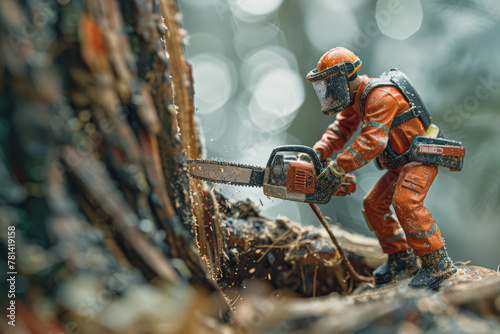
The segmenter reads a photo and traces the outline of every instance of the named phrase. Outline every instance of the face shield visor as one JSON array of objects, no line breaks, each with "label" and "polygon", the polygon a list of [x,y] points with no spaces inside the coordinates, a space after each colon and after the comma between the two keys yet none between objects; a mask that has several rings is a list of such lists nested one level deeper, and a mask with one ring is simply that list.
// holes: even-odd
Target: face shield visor
[{"label": "face shield visor", "polygon": [[325,115],[330,115],[341,111],[347,108],[352,102],[353,97],[350,88],[348,74],[353,72],[355,68],[353,62],[343,62],[319,72],[315,69],[311,70],[306,77],[307,81],[312,83],[322,107],[322,110]]}]

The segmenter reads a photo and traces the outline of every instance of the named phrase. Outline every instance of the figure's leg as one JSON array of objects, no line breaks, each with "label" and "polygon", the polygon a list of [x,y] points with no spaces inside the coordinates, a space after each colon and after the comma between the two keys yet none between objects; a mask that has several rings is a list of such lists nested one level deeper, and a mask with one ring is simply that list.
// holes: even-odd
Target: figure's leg
[{"label": "figure's leg", "polygon": [[390,207],[392,203],[394,191],[399,174],[395,171],[388,171],[375,185],[368,193],[364,199],[363,205],[365,217],[369,225],[374,231],[380,243],[384,253],[391,254],[399,251],[406,250],[408,246],[404,232],[396,218],[392,213]]},{"label": "figure's leg", "polygon": [[384,252],[388,254],[388,261],[379,267],[374,272],[374,277],[377,285],[384,284],[393,281],[396,277],[402,273],[414,274],[417,270],[416,259],[412,251],[408,246],[404,232],[397,220],[392,213],[390,207],[392,203],[394,191],[399,175],[399,171],[389,171],[383,176],[369,192],[364,200],[364,213],[368,224],[374,231],[381,245]]},{"label": "figure's leg", "polygon": [[401,171],[396,187],[393,199],[393,204],[395,211],[400,223],[406,234],[408,244],[413,248],[416,255],[421,256],[435,251],[443,247],[444,243],[439,229],[437,225],[429,212],[423,205],[423,201],[425,198],[428,190],[438,172],[438,167],[417,163],[412,163],[404,166]]},{"label": "figure's leg", "polygon": [[444,241],[438,226],[427,209],[423,206],[423,202],[430,187],[436,176],[438,171],[438,167],[417,163],[411,163],[404,166],[401,171],[396,187],[393,199],[393,204],[400,223],[405,232],[409,246],[413,248],[416,255],[421,257],[422,263],[422,268],[415,277],[411,280],[409,285],[413,287],[426,287],[433,288],[437,286],[445,279],[454,275],[457,271],[448,255],[444,246]]}]

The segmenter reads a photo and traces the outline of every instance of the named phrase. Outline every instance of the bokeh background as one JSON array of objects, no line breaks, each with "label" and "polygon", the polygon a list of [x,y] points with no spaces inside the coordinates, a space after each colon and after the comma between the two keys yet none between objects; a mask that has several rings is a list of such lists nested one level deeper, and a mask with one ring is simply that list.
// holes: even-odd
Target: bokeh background
[{"label": "bokeh background", "polygon": [[[325,51],[337,46],[347,46],[364,61],[360,72],[373,77],[395,67],[405,72],[415,85],[446,137],[461,141],[467,149],[464,170],[458,174],[442,167],[427,197],[425,204],[441,228],[451,255],[455,261],[467,261],[494,269],[500,266],[500,111],[500,2],[493,0],[426,0],[343,1],[339,0],[179,0],[188,40],[187,52],[193,67],[195,86],[195,103],[206,142],[207,158],[264,166],[272,149],[278,145],[291,144],[314,145],[334,117],[322,115],[314,91],[304,78]],[[371,235],[361,214],[363,196],[384,173],[370,164],[355,172],[358,180],[358,190],[353,196],[334,198],[320,209],[334,222],[362,234]],[[262,206],[263,213],[271,217],[284,216],[303,224],[318,224],[308,205],[267,198],[259,188],[222,186],[222,191],[228,196],[240,199],[251,198]]]}]

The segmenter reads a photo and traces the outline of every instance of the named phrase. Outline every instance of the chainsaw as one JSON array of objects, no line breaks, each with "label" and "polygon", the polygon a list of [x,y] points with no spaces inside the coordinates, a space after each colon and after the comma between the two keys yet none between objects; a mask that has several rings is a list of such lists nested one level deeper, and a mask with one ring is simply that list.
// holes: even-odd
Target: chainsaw
[{"label": "chainsaw", "polygon": [[[241,164],[209,160],[188,160],[188,170],[191,176],[198,179],[219,183],[246,186],[263,187],[265,195],[286,200],[308,203],[323,226],[340,253],[342,261],[350,275],[356,280],[364,282],[373,282],[372,278],[363,276],[357,273],[352,266],[346,254],[335,237],[319,208],[316,204],[325,204],[329,202],[332,195],[346,196],[356,191],[356,180],[354,175],[346,174],[338,190],[334,193],[328,190],[318,182],[318,176],[328,167],[321,163],[315,151],[310,147],[299,145],[292,146],[281,146],[274,149],[271,154],[265,168]],[[299,152],[309,156],[310,163],[299,160]]]},{"label": "chainsaw", "polygon": [[[188,170],[191,176],[198,179],[219,183],[246,186],[262,187],[265,195],[271,197],[300,202],[319,204],[329,203],[332,195],[344,196],[353,193],[356,189],[356,180],[354,175],[346,174],[339,190],[334,193],[325,190],[317,182],[318,177],[327,166],[322,165],[315,151],[310,147],[298,145],[280,146],[273,150],[265,168],[241,164],[210,160],[188,160]],[[303,153],[309,156],[311,163],[299,160],[298,153]]]}]

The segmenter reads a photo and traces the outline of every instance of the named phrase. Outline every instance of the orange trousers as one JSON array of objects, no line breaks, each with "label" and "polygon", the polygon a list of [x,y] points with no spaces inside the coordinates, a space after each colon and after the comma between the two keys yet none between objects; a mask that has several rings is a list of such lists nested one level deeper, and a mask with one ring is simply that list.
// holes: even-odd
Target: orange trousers
[{"label": "orange trousers", "polygon": [[[369,192],[365,198],[363,203],[366,217],[378,238],[384,252],[389,254],[412,247],[417,257],[436,251],[445,245],[438,227],[428,210],[422,205],[430,186],[438,173],[438,167],[414,162],[392,171],[388,171]],[[395,218],[390,209],[391,203],[398,219]]]}]

